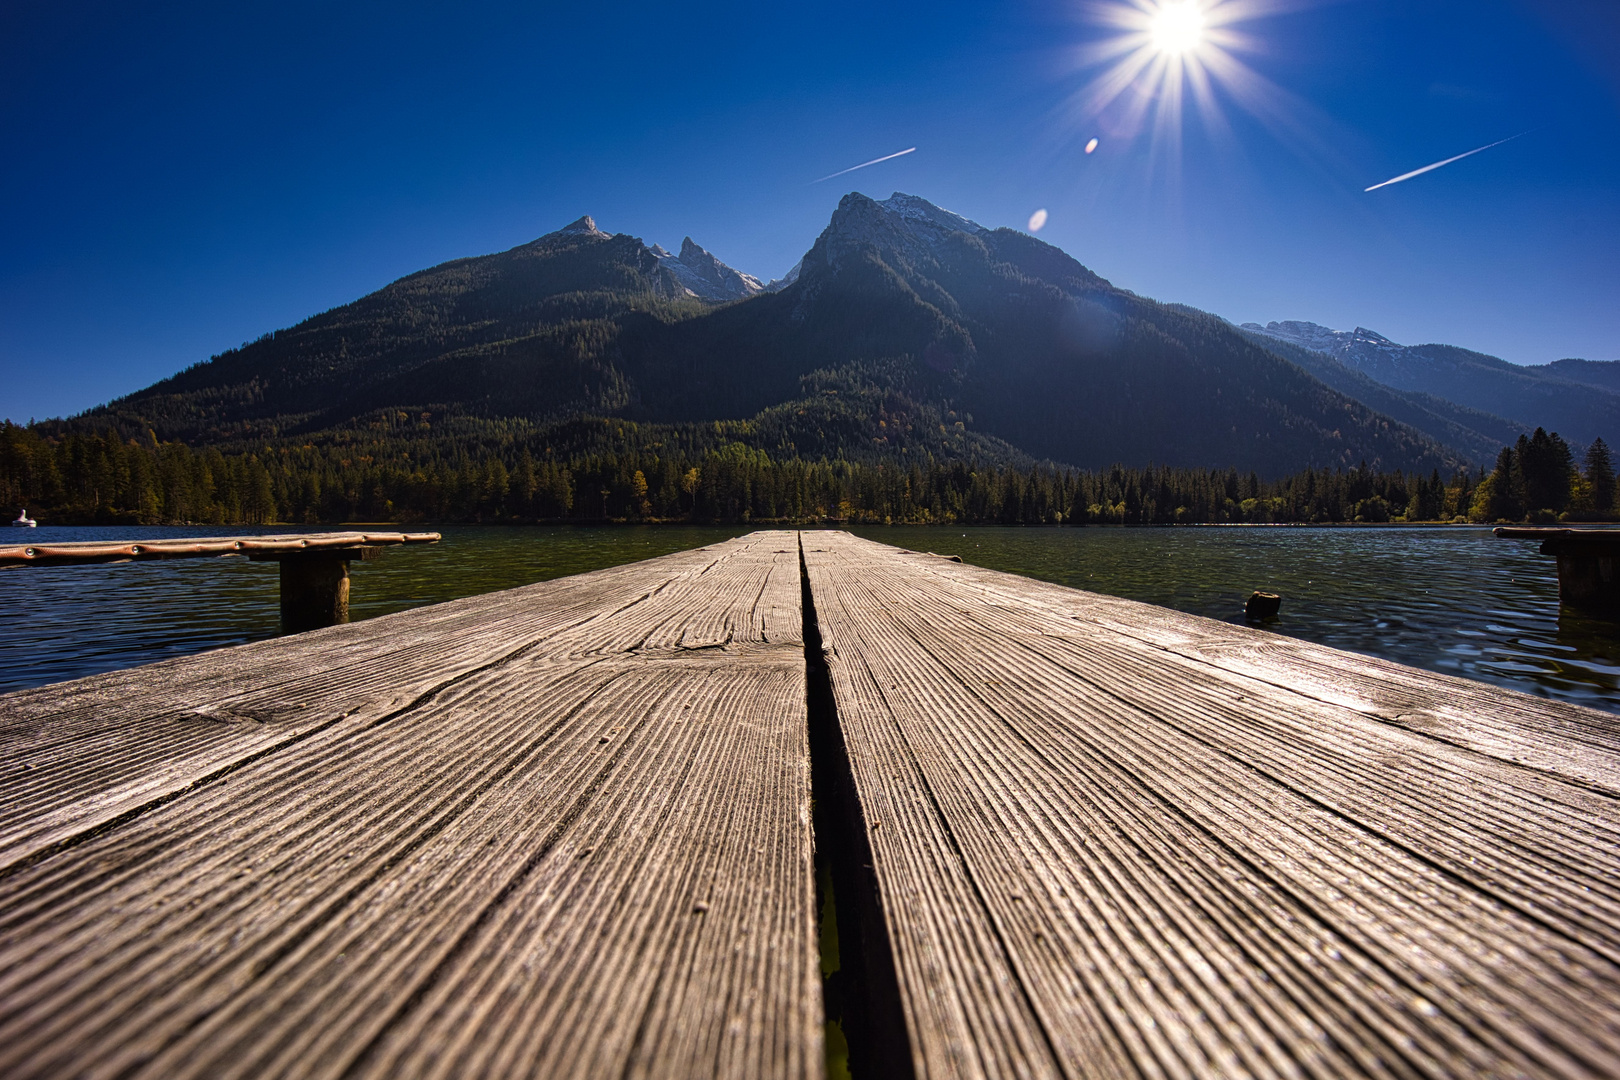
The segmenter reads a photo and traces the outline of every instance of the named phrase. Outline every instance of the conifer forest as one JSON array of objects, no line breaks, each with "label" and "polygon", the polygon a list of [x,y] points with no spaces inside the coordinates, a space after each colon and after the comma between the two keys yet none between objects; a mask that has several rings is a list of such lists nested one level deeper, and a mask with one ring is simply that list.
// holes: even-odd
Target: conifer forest
[{"label": "conifer forest", "polygon": [[119,432],[6,424],[0,431],[0,502],[27,510],[46,524],[240,524],[628,522],[1075,525],[1104,524],[1473,522],[1603,520],[1615,510],[1615,473],[1608,447],[1596,439],[1578,460],[1565,440],[1539,429],[1502,450],[1491,472],[1413,475],[1366,469],[1308,469],[1272,480],[1231,469],[1148,467],[1093,470],[1002,462],[780,459],[733,437],[726,424],[656,428],[612,420],[579,420],[528,439],[485,423],[440,440],[394,439],[377,432],[319,446],[271,443],[247,449],[202,448]]}]

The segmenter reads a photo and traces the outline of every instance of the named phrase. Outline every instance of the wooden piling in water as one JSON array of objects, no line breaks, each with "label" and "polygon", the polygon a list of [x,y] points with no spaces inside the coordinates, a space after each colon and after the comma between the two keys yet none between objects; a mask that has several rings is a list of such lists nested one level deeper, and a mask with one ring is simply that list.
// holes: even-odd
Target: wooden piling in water
[{"label": "wooden piling in water", "polygon": [[1541,539],[1540,553],[1556,558],[1561,603],[1586,612],[1608,618],[1620,618],[1620,574],[1615,573],[1620,558],[1620,530],[1515,527],[1500,527],[1493,530],[1496,536],[1511,539]]},{"label": "wooden piling in water", "polygon": [[281,624],[284,632],[295,633],[348,622],[350,582],[348,569],[349,559],[331,555],[318,554],[275,559],[279,563]]},{"label": "wooden piling in water", "polygon": [[378,533],[330,532],[324,533],[118,541],[71,542],[51,544],[0,546],[0,568],[88,565],[122,562],[246,556],[253,561],[280,562],[280,610],[283,633],[297,633],[349,622],[350,561],[373,561],[388,546],[438,543],[439,533]]}]

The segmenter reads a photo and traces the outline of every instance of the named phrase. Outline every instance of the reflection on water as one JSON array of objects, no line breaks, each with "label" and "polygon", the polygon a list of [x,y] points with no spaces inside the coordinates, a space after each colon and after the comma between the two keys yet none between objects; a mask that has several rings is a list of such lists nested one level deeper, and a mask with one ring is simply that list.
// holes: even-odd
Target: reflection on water
[{"label": "reflection on water", "polygon": [[[1248,594],[1258,588],[1282,594],[1282,613],[1268,629],[1318,642],[1620,713],[1620,628],[1559,609],[1554,561],[1537,553],[1535,543],[1495,539],[1486,528],[1333,529],[1232,527],[1168,529],[861,529],[861,535],[899,546],[959,555],[971,563],[1237,622]],[[273,636],[279,631],[277,565],[231,558],[0,571],[0,691],[25,687]],[[709,544],[750,530],[743,528],[544,528],[446,527],[439,546],[388,550],[377,562],[354,565],[351,610],[355,620]],[[253,533],[253,529],[40,529],[1,535],[0,543]]]},{"label": "reflection on water", "polygon": [[1531,542],[1498,539],[1486,528],[1304,528],[1259,526],[1161,529],[861,529],[861,535],[895,545],[956,555],[983,566],[1231,621],[1241,621],[1244,602],[1255,588],[1282,594],[1281,615],[1263,625],[1270,631],[1620,713],[1620,626],[1559,609],[1555,561]]}]

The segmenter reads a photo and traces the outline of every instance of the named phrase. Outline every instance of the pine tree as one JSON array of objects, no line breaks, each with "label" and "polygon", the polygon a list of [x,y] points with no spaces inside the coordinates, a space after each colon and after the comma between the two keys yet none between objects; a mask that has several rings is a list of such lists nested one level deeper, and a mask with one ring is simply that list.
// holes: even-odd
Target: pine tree
[{"label": "pine tree", "polygon": [[[1500,452],[1493,472],[1477,489],[1475,501],[1476,513],[1486,521],[1518,521],[1524,516],[1523,505],[1519,495],[1518,456],[1513,448],[1505,447]],[[1521,444],[1525,441],[1521,435]]]},{"label": "pine tree", "polygon": [[1583,473],[1591,489],[1594,510],[1602,515],[1612,514],[1615,509],[1615,472],[1609,451],[1602,438],[1596,438],[1588,448],[1585,456]]},{"label": "pine tree", "polygon": [[1522,487],[1523,511],[1527,514],[1546,512],[1556,514],[1568,509],[1570,498],[1570,484],[1573,461],[1568,445],[1555,433],[1550,435],[1539,426],[1530,437],[1521,436],[1516,449],[1518,473]]}]

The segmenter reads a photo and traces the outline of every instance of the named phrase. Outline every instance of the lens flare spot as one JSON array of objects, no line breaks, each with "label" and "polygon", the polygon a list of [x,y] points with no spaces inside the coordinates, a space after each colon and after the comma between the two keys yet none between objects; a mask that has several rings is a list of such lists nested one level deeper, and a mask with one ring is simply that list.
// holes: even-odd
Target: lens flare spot
[{"label": "lens flare spot", "polygon": [[1095,151],[1099,144],[1099,139],[1093,136],[1086,144],[1084,149],[1085,153],[1089,155]]},{"label": "lens flare spot", "polygon": [[1194,50],[1202,41],[1205,19],[1195,0],[1180,0],[1162,4],[1154,15],[1151,30],[1154,48],[1161,54],[1180,55]]},{"label": "lens flare spot", "polygon": [[1038,232],[1047,223],[1048,217],[1048,211],[1043,208],[1035,211],[1028,220],[1028,232],[1033,233]]}]

